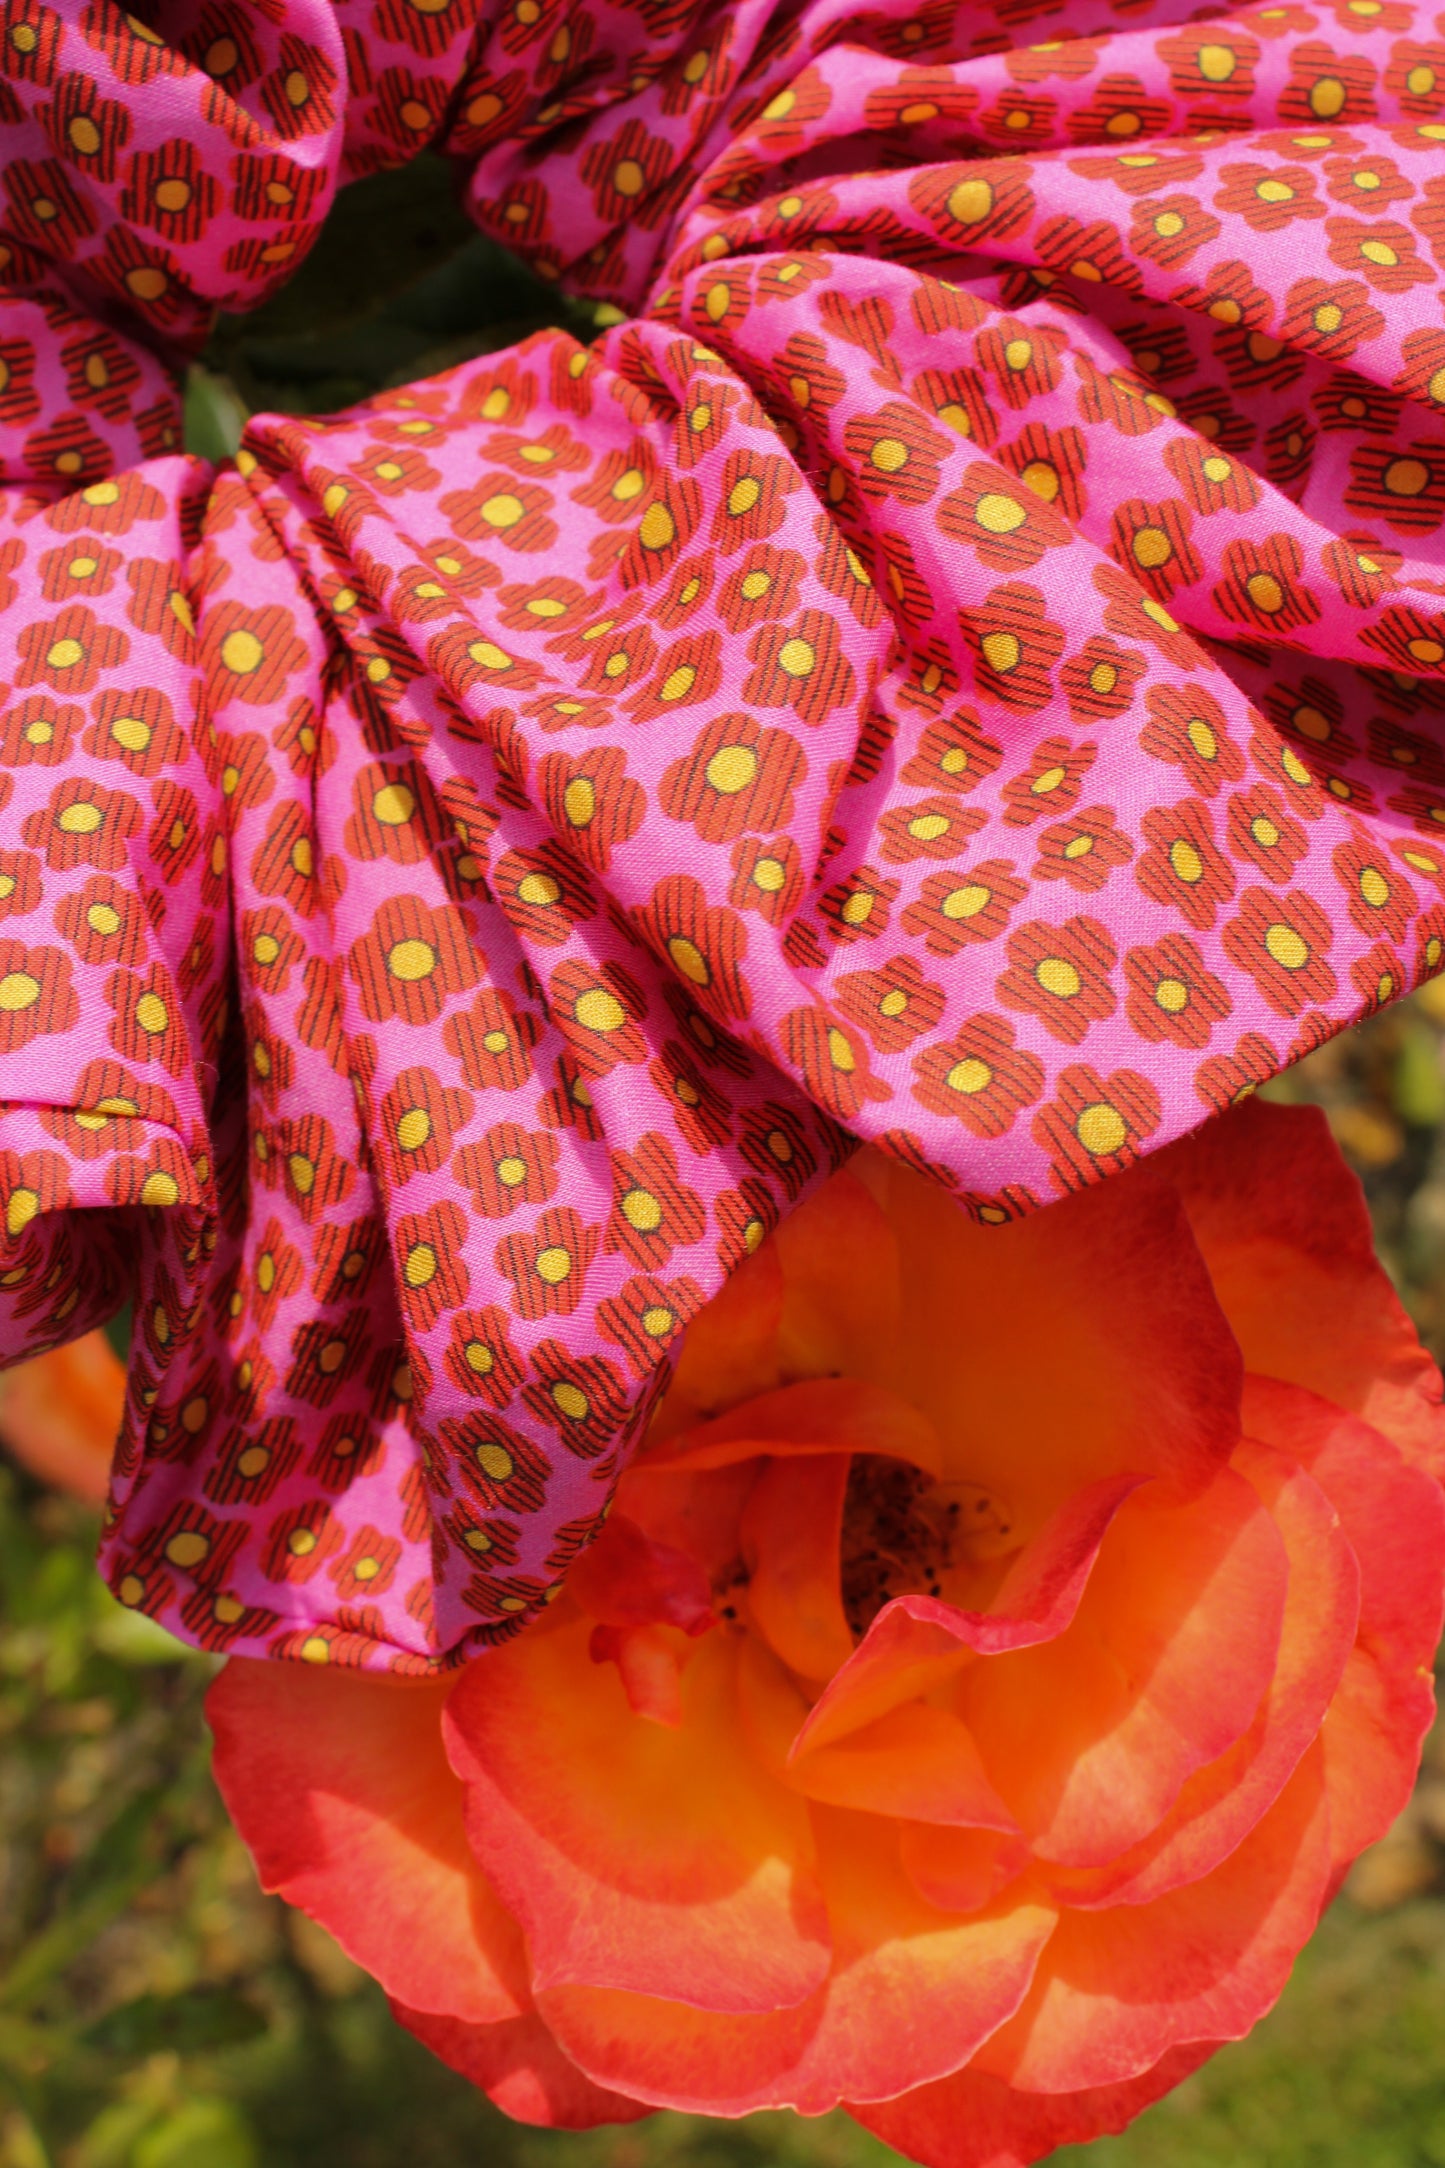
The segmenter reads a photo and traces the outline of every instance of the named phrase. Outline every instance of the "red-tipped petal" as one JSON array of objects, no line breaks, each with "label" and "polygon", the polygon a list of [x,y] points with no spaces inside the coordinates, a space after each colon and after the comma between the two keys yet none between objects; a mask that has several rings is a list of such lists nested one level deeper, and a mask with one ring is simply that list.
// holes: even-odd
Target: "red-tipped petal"
[{"label": "red-tipped petal", "polygon": [[961,1680],[957,1706],[978,1740],[984,1766],[1041,1858],[1069,1867],[1092,1867],[1117,1857],[1154,1831],[1192,1773],[1210,1764],[1249,1729],[1274,1674],[1288,1584],[1288,1560],[1280,1532],[1248,1481],[1226,1467],[1202,1495],[1178,1505],[1152,1484],[1126,1501],[1108,1532],[1076,1616],[1060,1636],[972,1667]]},{"label": "red-tipped petal", "polygon": [[1432,1666],[1445,1604],[1445,1498],[1433,1476],[1407,1464],[1393,1444],[1371,1425],[1297,1388],[1250,1379],[1245,1397],[1252,1428],[1302,1463],[1329,1499],[1359,1565],[1360,1593],[1357,1640],[1323,1729],[1334,1857],[1340,1868],[1385,1831],[1406,1802],[1417,1770],[1421,1742],[1434,1714]]},{"label": "red-tipped petal", "polygon": [[562,2052],[536,2012],[492,2025],[476,2025],[411,2009],[392,1999],[393,2015],[440,2059],[488,2094],[498,2107],[517,2121],[558,2129],[588,2129],[604,2123],[627,2123],[653,2112],[647,2105],[595,2086]]},{"label": "red-tipped petal", "polygon": [[1026,2168],[1065,2144],[1078,2144],[1123,2130],[1142,2111],[1191,2075],[1222,2043],[1206,2042],[1171,2051],[1144,2075],[1118,2084],[1059,2094],[1020,2093],[1000,2079],[970,2068],[892,2101],[848,2107],[858,2123],[901,2152],[931,2168]]},{"label": "red-tipped petal", "polygon": [[735,2116],[762,2108],[793,2105],[799,2072],[819,2023],[827,1988],[822,1988],[801,2005],[748,2014],[703,2011],[679,2001],[587,1987],[558,1986],[539,1995],[540,2012],[564,2052],[600,2086],[625,2091],[655,2107],[671,2107],[691,2112]]},{"label": "red-tipped petal", "polygon": [[1115,2084],[1143,2075],[1171,2050],[1201,2039],[1218,2040],[1241,2037],[1277,1999],[1297,1955],[1316,1923],[1329,1886],[1329,1823],[1321,1749],[1311,1747],[1275,1804],[1230,1856],[1209,1876],[1140,1906],[1118,1906],[1099,1912],[1064,1912],[1023,2008],[979,2051],[978,2066],[1026,2091],[1055,2093]]},{"label": "red-tipped petal", "polygon": [[1359,1571],[1332,1506],[1316,1482],[1288,1456],[1248,1440],[1237,1449],[1234,1464],[1263,1498],[1284,1540],[1289,1558],[1289,1586],[1278,1658],[1268,1694],[1248,1732],[1221,1757],[1189,1779],[1170,1813],[1141,1845],[1099,1869],[1053,1871],[1048,1877],[1049,1889],[1072,1908],[1147,1901],[1184,1882],[1199,1880],[1229,1855],[1270,1806],[1318,1733],[1350,1657],[1359,1609]]},{"label": "red-tipped petal", "polygon": [[1445,1433],[1440,1378],[1375,1256],[1370,1222],[1360,1187],[1332,1140],[1323,1111],[1310,1107],[1280,1107],[1251,1098],[1158,1155],[1153,1166],[1178,1189],[1248,1371],[1296,1383],[1368,1419],[1420,1465],[1445,1474]]},{"label": "red-tipped petal", "polygon": [[733,2116],[763,2106],[793,2106],[806,2113],[824,2112],[845,2097],[885,2096],[959,2068],[1021,2000],[1054,1924],[1053,1909],[1030,1895],[963,1920],[933,1909],[912,1888],[873,1818],[824,1810],[819,1824],[837,1955],[834,1976],[808,2006],[769,2017],[716,2019],[667,2001],[565,1988],[539,1997],[539,2005],[562,2046],[596,2081],[663,2105]]},{"label": "red-tipped petal", "polygon": [[682,1722],[671,1729],[633,1715],[614,1666],[589,1658],[590,1622],[557,1617],[471,1665],[444,1713],[447,1752],[467,1791],[466,1824],[474,1852],[527,1935],[534,1990],[569,1982],[677,1997],[711,2012],[765,2010],[802,2003],[827,1975],[830,1948],[806,1807],[753,1763],[742,1735],[732,1641],[717,1631],[689,1644],[681,1682]]},{"label": "red-tipped petal", "polygon": [[1392,1440],[1373,1426],[1300,1389],[1251,1378],[1245,1399],[1252,1432],[1300,1462],[1328,1497],[1360,1565],[1360,1638],[1397,1650],[1406,1662],[1428,1662],[1439,1638],[1445,1587],[1445,1495],[1434,1478],[1407,1464]]},{"label": "red-tipped petal", "polygon": [[462,1791],[442,1749],[441,1718],[452,1680],[406,1682],[353,1671],[234,1659],[218,1676],[207,1695],[207,1714],[215,1739],[214,1771],[227,1808],[252,1853],[262,1883],[322,1923],[348,1953],[392,1994],[417,2009],[483,2025],[515,2017],[527,2004],[524,1954],[518,1930],[487,1883],[465,1841]]},{"label": "red-tipped petal", "polygon": [[680,1550],[693,1559],[711,1588],[721,1587],[738,1562],[741,1515],[761,1472],[761,1462],[748,1460],[717,1469],[698,1471],[667,1465],[656,1471],[636,1463],[624,1473],[618,1494],[619,1507],[654,1540]]},{"label": "red-tipped petal", "polygon": [[711,1590],[705,1573],[690,1553],[652,1538],[624,1513],[615,1510],[591,1546],[577,1559],[568,1576],[568,1591],[594,1619],[612,1628],[666,1624],[695,1635],[712,1622]]}]

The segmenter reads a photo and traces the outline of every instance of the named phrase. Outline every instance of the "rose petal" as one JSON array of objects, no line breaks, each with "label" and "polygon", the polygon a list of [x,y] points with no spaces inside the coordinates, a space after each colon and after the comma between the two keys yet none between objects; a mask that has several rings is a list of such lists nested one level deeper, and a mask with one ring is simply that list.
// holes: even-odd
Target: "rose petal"
[{"label": "rose petal", "polygon": [[1117,1857],[1156,1829],[1190,1775],[1216,1759],[1247,1731],[1272,1681],[1289,1583],[1287,1556],[1279,1531],[1247,1480],[1224,1468],[1203,1495],[1177,1505],[1155,1484],[1138,1491],[1123,1505],[1109,1530],[1074,1619],[1059,1637],[973,1666],[961,1679],[956,1707],[975,1735],[988,1773],[1042,1859],[1087,1868]]},{"label": "rose petal", "polygon": [[233,1659],[211,1684],[206,1711],[215,1738],[214,1773],[228,1810],[251,1851],[262,1884],[322,1923],[348,1953],[388,1990],[416,2009],[482,2025],[512,2018],[528,2005],[521,1936],[479,1869],[464,1840],[462,1790],[442,1750],[440,1721],[453,1680],[402,1681],[341,1669]]},{"label": "rose petal", "polygon": [[792,2106],[807,2114],[826,2112],[843,2096],[888,2095],[960,2067],[1020,2002],[1054,1924],[1053,1909],[1033,1897],[961,1920],[930,1907],[909,1884],[873,1818],[820,1810],[820,1836],[837,1960],[828,1986],[801,2009],[770,2016],[714,2018],[669,2001],[564,1987],[539,1996],[539,2005],[561,2045],[594,2079],[660,2105],[733,2115],[766,2106]]},{"label": "rose petal", "polygon": [[741,1521],[743,1556],[750,1573],[746,1599],[749,1619],[785,1664],[805,1679],[825,1681],[852,1656],[855,1644],[842,1607],[839,1576],[840,1534],[852,1457],[839,1454],[808,1458],[767,1461]]},{"label": "rose petal", "polygon": [[672,1385],[653,1431],[658,1443],[713,1413],[798,1378],[825,1377],[840,1370],[869,1376],[895,1343],[899,1302],[895,1239],[875,1199],[851,1171],[844,1171],[809,1196],[778,1228],[771,1243],[741,1267],[688,1328]]},{"label": "rose petal", "polygon": [[1127,1183],[1107,1182],[1003,1228],[972,1224],[946,1192],[874,1157],[868,1171],[881,1188],[902,1261],[903,1307],[895,1368],[885,1378],[931,1419],[944,1444],[946,1479],[975,1483],[1000,1501],[1022,1540],[1038,1532],[1061,1505],[1103,1478],[1125,1472],[1159,1477],[1187,1495],[1203,1488],[1238,1438],[1239,1357],[1177,1197],[1143,1171]]},{"label": "rose petal", "polygon": [[1324,1113],[1312,1107],[1279,1107],[1251,1098],[1158,1155],[1153,1165],[1181,1194],[1219,1297],[1251,1371],[1296,1383],[1369,1419],[1418,1464],[1445,1475],[1445,1418],[1441,1411],[1441,1378],[1375,1257],[1371,1227],[1360,1186],[1331,1141]]},{"label": "rose petal", "polygon": [[683,1716],[681,1685],[686,1653],[677,1643],[676,1629],[596,1625],[589,1636],[588,1651],[593,1663],[614,1662],[632,1713],[673,1729],[680,1727]]},{"label": "rose petal", "polygon": [[806,1796],[838,1806],[902,1818],[1017,1834],[1017,1824],[992,1785],[972,1733],[954,1714],[925,1702],[913,1701],[896,1708],[837,1744],[796,1752],[790,1767],[790,1780]]},{"label": "rose petal", "polygon": [[26,1361],[0,1376],[0,1442],[36,1479],[94,1505],[103,1504],[107,1494],[112,1453],[120,1429],[125,1399],[125,1368],[112,1349],[103,1330],[96,1330],[73,1342]]},{"label": "rose petal", "polygon": [[711,1590],[706,1576],[689,1552],[654,1540],[622,1511],[614,1511],[595,1540],[576,1560],[568,1575],[568,1591],[595,1620],[612,1627],[645,1626],[659,1622],[694,1635],[712,1623]]},{"label": "rose petal", "polygon": [[1359,1634],[1323,1729],[1334,1857],[1339,1868],[1386,1831],[1408,1797],[1435,1706],[1431,1667],[1441,1630],[1445,1569],[1445,1499],[1435,1478],[1406,1463],[1392,1443],[1373,1426],[1296,1387],[1251,1378],[1246,1391],[1251,1427],[1303,1464],[1328,1498],[1360,1566]]},{"label": "rose petal", "polygon": [[1235,1848],[1279,1793],[1319,1730],[1349,1658],[1359,1612],[1359,1571],[1325,1492],[1294,1461],[1273,1449],[1246,1440],[1236,1452],[1234,1464],[1264,1500],[1283,1538],[1289,1558],[1289,1584],[1278,1660],[1268,1693],[1249,1731],[1216,1761],[1189,1778],[1170,1812],[1140,1845],[1099,1869],[1056,1869],[1047,1876],[1048,1888],[1072,1908],[1122,1903],[1138,1904],[1209,1872]]},{"label": "rose petal", "polygon": [[1064,1912],[1023,2008],[979,2051],[977,2066],[1027,2091],[1064,2092],[1119,2083],[1142,2075],[1170,2050],[1206,2038],[1214,2042],[1241,2037],[1278,1998],[1299,1950],[1317,1922],[1329,1878],[1329,1819],[1321,1748],[1312,1745],[1273,1807],[1213,1874],[1142,1905],[1113,1907],[1099,1912]]},{"label": "rose petal", "polygon": [[680,2001],[591,1987],[557,1986],[539,1994],[539,2011],[563,2051],[598,2085],[626,2091],[654,2108],[672,2107],[691,2112],[735,2116],[763,2108],[794,2105],[810,2043],[820,2021],[827,1988],[820,1988],[800,2005],[748,2014],[703,2011]]},{"label": "rose petal", "polygon": [[1409,1664],[1429,1661],[1439,1637],[1445,1574],[1445,1495],[1433,1477],[1408,1464],[1390,1438],[1370,1424],[1301,1389],[1266,1380],[1249,1379],[1246,1402],[1251,1431],[1301,1463],[1331,1501],[1360,1569],[1360,1637],[1369,1644],[1390,1648]]},{"label": "rose petal", "polygon": [[671,1730],[633,1716],[614,1666],[590,1661],[588,1620],[558,1617],[481,1659],[464,1672],[444,1716],[447,1752],[466,1789],[466,1826],[474,1852],[528,1937],[534,1991],[565,1981],[673,1996],[711,2012],[765,2010],[802,2003],[828,1974],[829,1944],[806,1807],[752,1762],[741,1734],[732,1640],[714,1632],[691,1644],[681,1682],[682,1725]]},{"label": "rose petal", "polygon": [[679,1347],[673,1377],[646,1437],[646,1450],[740,1399],[773,1389],[780,1381],[777,1349],[786,1292],[777,1244],[771,1241],[743,1262],[690,1322]]},{"label": "rose petal", "polygon": [[762,1463],[749,1459],[719,1469],[699,1470],[672,1465],[655,1473],[645,1464],[634,1464],[624,1475],[618,1492],[618,1507],[653,1539],[692,1557],[712,1588],[721,1588],[739,1563],[741,1514],[759,1478]]},{"label": "rose petal", "polygon": [[942,1451],[934,1427],[902,1394],[851,1376],[811,1378],[743,1401],[722,1416],[681,1433],[648,1452],[644,1465],[649,1471],[677,1463],[692,1471],[717,1468],[760,1455],[875,1454],[907,1461],[936,1477],[942,1473]]},{"label": "rose petal", "polygon": [[873,1377],[896,1343],[902,1302],[898,1232],[881,1207],[871,1184],[860,1180],[857,1161],[783,1219],[775,1238],[787,1290],[778,1350],[781,1377],[827,1376],[837,1371]]},{"label": "rose petal", "polygon": [[543,2021],[534,2013],[494,2025],[473,2025],[457,2019],[419,2012],[392,2000],[392,2014],[446,2064],[486,2092],[496,2105],[517,2121],[559,2129],[587,2129],[603,2123],[626,2123],[653,2112],[647,2105],[593,2085],[560,2050]]},{"label": "rose petal", "polygon": [[1020,2093],[1001,2080],[971,2068],[890,2101],[847,2107],[864,2128],[905,2154],[937,2168],[1027,2168],[1062,2146],[1120,2132],[1145,2108],[1176,2087],[1213,2053],[1220,2043],[1206,2042],[1170,2051],[1151,2070],[1123,2083],[1059,2094]]},{"label": "rose petal", "polygon": [[1058,1636],[1075,1613],[1108,1526],[1141,1479],[1121,1475],[1104,1481],[1069,1501],[1012,1566],[989,1612],[969,1612],[941,1599],[909,1595],[891,1600],[875,1617],[863,1639],[816,1702],[794,1752],[816,1751],[872,1724],[902,1704],[934,1690],[963,1670],[975,1654],[993,1654]]},{"label": "rose petal", "polygon": [[991,1829],[946,1827],[938,1823],[905,1822],[900,1829],[900,1851],[904,1871],[925,1900],[947,1911],[973,1912],[990,1904],[1029,1865],[1029,1848],[1022,1838]]}]

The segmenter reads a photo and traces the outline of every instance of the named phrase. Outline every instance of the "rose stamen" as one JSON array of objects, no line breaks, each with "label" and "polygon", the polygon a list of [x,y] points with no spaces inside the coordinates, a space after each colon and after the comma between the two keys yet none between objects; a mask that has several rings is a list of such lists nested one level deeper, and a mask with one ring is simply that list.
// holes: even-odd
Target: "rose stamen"
[{"label": "rose stamen", "polygon": [[904,1594],[944,1595],[944,1578],[953,1568],[997,1557],[1014,1547],[1011,1514],[996,1496],[976,1484],[958,1481],[939,1483],[917,1468],[883,1456],[862,1454],[853,1457],[845,1498],[840,1549],[840,1577],[844,1612],[855,1638],[861,1638],[878,1612],[892,1598]]}]

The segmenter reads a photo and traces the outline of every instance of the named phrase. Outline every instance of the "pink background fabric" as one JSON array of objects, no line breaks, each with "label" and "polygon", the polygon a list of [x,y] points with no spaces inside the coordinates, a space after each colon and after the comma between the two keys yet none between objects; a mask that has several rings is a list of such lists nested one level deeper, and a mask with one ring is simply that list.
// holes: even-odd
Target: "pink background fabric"
[{"label": "pink background fabric", "polygon": [[[526,1621],[597,1525],[676,1335],[733,1266],[863,1136],[937,1174],[972,1214],[999,1221],[1129,1165],[1445,960],[1445,317],[1445,21],[1401,0],[1255,6],[1189,21],[1186,7],[715,7],[176,1],[144,10],[12,0],[4,12],[0,620],[0,1331],[16,1359],[136,1301],[135,1357],[103,1560],[120,1597],[210,1648],[415,1669],[458,1661]],[[339,183],[431,143],[454,154],[471,215],[545,271],[628,315],[588,351],[560,331],[322,421],[258,417],[224,470],[179,453],[176,371],[217,307],[251,306],[305,254]]]}]

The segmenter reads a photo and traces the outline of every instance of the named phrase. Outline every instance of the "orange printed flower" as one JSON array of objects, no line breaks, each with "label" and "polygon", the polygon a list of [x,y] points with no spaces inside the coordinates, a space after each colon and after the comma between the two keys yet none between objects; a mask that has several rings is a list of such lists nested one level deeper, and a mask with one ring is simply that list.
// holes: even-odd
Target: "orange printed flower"
[{"label": "orange printed flower", "polygon": [[848,2108],[872,2131],[936,2168],[1012,2168],[1124,2122],[1270,2007],[1348,1861],[1385,1829],[1407,1795],[1426,1724],[1445,1563],[1441,1384],[1373,1259],[1362,1201],[1315,1112],[1248,1102],[1151,1161],[1021,1222],[984,1228],[922,1176],[868,1150],[796,1211],[689,1327],[674,1379],[606,1524],[542,1618],[454,1676],[402,1681],[313,1666],[234,1660],[211,1691],[219,1781],[266,1883],[319,1919],[383,1982],[403,2023],[519,2118],[566,2127],[629,2119],[662,2105],[734,2116],[762,2107]]}]

